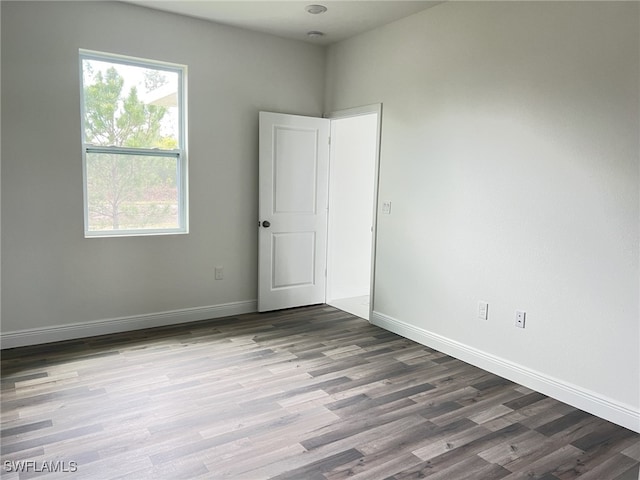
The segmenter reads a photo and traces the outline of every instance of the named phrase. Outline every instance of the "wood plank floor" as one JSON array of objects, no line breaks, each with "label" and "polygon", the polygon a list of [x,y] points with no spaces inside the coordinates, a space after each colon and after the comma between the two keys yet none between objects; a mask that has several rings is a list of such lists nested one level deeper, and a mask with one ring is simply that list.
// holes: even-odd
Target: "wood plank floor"
[{"label": "wood plank floor", "polygon": [[465,363],[371,325],[362,319],[324,305],[264,314],[250,314],[232,318],[2,351],[2,478],[177,479],[289,479],[293,480],[388,479],[504,480],[527,479],[554,480],[637,480],[640,463],[640,435]]}]

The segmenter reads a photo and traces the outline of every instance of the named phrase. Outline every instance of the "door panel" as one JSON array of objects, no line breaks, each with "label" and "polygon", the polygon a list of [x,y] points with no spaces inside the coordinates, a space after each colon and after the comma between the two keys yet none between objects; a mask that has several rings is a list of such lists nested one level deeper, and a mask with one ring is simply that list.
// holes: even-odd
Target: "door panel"
[{"label": "door panel", "polygon": [[329,144],[329,123],[328,119],[260,112],[259,204],[259,277],[258,310],[265,311],[325,302]]},{"label": "door panel", "polygon": [[275,289],[313,285],[315,277],[315,232],[300,232],[296,233],[282,233],[272,234],[272,272],[273,276],[271,288]]},{"label": "door panel", "polygon": [[317,166],[317,135],[318,131],[296,128],[276,126],[273,130],[274,142],[274,182],[273,187],[274,213],[303,213],[316,214]]}]

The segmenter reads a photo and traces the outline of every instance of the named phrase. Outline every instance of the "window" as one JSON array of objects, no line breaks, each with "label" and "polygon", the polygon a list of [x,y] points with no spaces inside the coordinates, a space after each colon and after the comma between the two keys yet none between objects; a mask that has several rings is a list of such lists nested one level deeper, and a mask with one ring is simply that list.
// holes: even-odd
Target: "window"
[{"label": "window", "polygon": [[187,232],[186,180],[187,176],[184,79],[186,67],[151,61],[80,50],[85,231],[85,237],[159,234]]}]

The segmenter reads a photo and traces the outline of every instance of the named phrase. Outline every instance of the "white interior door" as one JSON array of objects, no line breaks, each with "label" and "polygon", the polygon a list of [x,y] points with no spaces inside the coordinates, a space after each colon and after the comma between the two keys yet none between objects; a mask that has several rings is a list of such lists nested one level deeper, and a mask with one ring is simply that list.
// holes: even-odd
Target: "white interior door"
[{"label": "white interior door", "polygon": [[260,112],[259,121],[259,272],[258,311],[267,311],[325,302],[329,151],[330,123],[328,119],[264,112]]}]

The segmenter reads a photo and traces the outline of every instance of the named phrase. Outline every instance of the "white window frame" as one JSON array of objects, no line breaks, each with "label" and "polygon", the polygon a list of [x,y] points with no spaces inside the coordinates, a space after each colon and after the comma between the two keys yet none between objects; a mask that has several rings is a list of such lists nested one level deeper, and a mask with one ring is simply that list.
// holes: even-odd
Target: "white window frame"
[{"label": "white window frame", "polygon": [[[160,235],[189,234],[188,201],[187,119],[187,105],[186,88],[187,66],[165,62],[96,51],[80,49],[79,53],[81,120],[84,222],[84,238],[122,237]],[[85,110],[83,60],[94,60],[121,64],[166,71],[178,74],[178,140],[179,148],[171,150],[113,146],[95,146],[85,142]],[[178,217],[179,226],[175,228],[151,229],[89,230],[89,217],[87,179],[87,153],[103,153],[175,158],[177,163]]]}]

